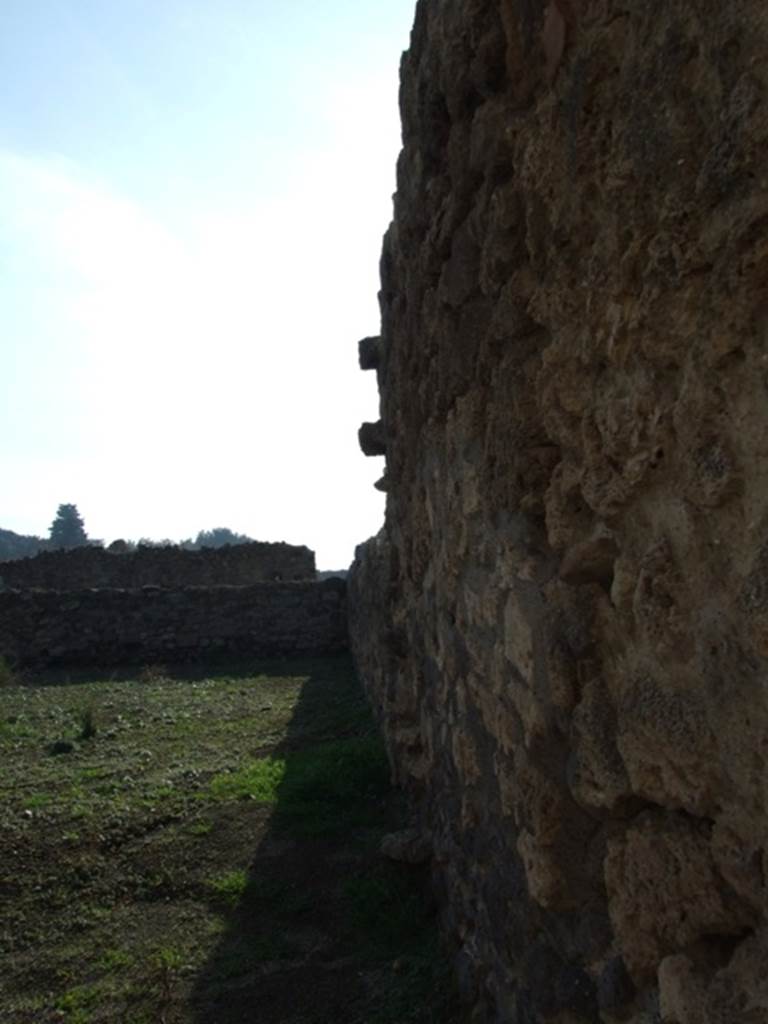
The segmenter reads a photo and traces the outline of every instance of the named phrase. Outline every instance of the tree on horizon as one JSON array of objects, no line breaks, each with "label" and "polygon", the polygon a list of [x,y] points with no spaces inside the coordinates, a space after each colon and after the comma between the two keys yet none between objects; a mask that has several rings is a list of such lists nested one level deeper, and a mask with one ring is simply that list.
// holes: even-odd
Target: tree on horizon
[{"label": "tree on horizon", "polygon": [[237,533],[226,527],[216,527],[210,530],[203,530],[199,531],[194,542],[194,548],[217,548],[230,545],[236,545],[248,543],[252,543],[252,539],[246,535]]},{"label": "tree on horizon", "polygon": [[50,528],[50,544],[55,549],[66,549],[84,546],[89,543],[87,534],[84,527],[84,522],[75,504],[60,504],[57,510],[56,516]]},{"label": "tree on horizon", "polygon": [[23,535],[10,530],[0,528],[0,561],[9,561],[24,558],[32,557],[49,547],[49,541],[34,535]]}]

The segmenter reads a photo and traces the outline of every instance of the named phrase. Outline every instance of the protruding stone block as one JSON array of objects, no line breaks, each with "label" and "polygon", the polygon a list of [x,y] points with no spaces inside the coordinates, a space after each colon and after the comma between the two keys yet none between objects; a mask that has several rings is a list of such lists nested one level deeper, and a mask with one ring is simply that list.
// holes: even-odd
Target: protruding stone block
[{"label": "protruding stone block", "polygon": [[366,456],[375,456],[386,455],[386,442],[385,433],[382,421],[380,420],[374,423],[370,422],[366,422],[362,424],[359,430],[358,436],[361,449]]},{"label": "protruding stone block", "polygon": [[359,354],[359,362],[361,370],[376,370],[380,367],[381,351],[381,338],[377,336],[363,338],[358,344]]}]

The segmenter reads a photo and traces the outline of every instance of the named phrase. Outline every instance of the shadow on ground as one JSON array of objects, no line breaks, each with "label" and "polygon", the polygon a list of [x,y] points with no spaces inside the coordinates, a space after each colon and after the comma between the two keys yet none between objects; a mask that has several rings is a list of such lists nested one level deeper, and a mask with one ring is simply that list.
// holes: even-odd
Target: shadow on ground
[{"label": "shadow on ground", "polygon": [[272,808],[255,840],[249,869],[221,880],[219,907],[223,928],[216,948],[196,980],[188,1009],[190,1019],[202,1024],[447,1024],[455,1005],[439,950],[425,869],[385,861],[378,852],[381,836],[404,825],[402,802],[390,786],[386,758],[349,658],[314,661],[284,739],[275,750],[220,783],[233,798],[266,803]]}]

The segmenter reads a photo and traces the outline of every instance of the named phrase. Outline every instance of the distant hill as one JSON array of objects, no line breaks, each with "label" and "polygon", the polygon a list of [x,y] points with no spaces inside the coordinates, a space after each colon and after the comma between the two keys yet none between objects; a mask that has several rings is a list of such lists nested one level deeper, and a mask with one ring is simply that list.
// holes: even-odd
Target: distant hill
[{"label": "distant hill", "polygon": [[338,578],[347,579],[349,569],[343,569],[341,570],[325,570],[316,572],[316,579],[319,581],[331,578]]},{"label": "distant hill", "polygon": [[10,530],[0,529],[0,561],[6,561],[35,556],[38,552],[49,549],[49,541],[39,537],[27,535],[20,535]]}]

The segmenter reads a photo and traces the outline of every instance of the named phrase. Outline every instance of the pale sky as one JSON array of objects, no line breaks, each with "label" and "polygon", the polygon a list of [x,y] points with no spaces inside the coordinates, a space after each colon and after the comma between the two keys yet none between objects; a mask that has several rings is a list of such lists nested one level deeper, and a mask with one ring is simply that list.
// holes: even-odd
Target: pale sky
[{"label": "pale sky", "polygon": [[0,528],[46,536],[59,503],[76,503],[91,538],[180,538],[221,525],[263,540],[306,544],[316,550],[319,569],[349,565],[355,545],[379,529],[384,497],[371,486],[383,470],[382,460],[363,458],[356,437],[359,423],[379,416],[374,374],[358,371],[356,341],[380,328],[377,301],[380,240],[389,222],[399,136],[396,71],[413,21],[413,0],[31,0],[0,1]]}]

